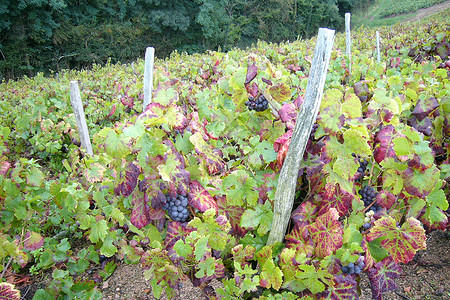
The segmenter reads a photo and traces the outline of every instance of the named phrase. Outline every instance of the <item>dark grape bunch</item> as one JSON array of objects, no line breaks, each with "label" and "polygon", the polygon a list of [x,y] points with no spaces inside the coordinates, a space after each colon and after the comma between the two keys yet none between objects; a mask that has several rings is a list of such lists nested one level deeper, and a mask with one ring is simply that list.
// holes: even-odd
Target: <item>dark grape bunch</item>
[{"label": "dark grape bunch", "polygon": [[365,172],[367,168],[369,162],[364,158],[362,159],[358,157],[357,156],[355,153],[352,153],[352,156],[359,159],[358,160],[360,165],[357,170],[357,172],[363,175]]},{"label": "dark grape bunch", "polygon": [[164,206],[163,208],[167,211],[172,220],[180,222],[185,222],[189,216],[189,212],[187,208],[188,202],[187,196],[178,194],[176,197],[167,196],[167,202]]},{"label": "dark grape bunch", "polygon": [[266,110],[268,107],[268,102],[264,96],[264,95],[260,94],[256,99],[253,97],[251,95],[245,103],[249,110],[262,111]]},{"label": "dark grape bunch", "polygon": [[359,256],[358,260],[354,263],[350,263],[346,266],[341,266],[341,270],[344,274],[351,275],[355,274],[358,275],[361,273],[365,265],[364,258],[364,256]]},{"label": "dark grape bunch", "polygon": [[[367,208],[372,202],[373,202],[377,195],[377,194],[373,188],[374,187],[367,186],[367,185],[358,191],[360,192],[358,192],[361,197],[361,198]],[[369,210],[376,212],[382,209],[380,208],[382,207],[377,206],[375,202],[374,205],[371,206]]]},{"label": "dark grape bunch", "polygon": [[[365,185],[358,193],[360,194],[365,206],[366,207],[367,207],[373,202],[377,195],[376,191],[372,187]],[[366,213],[365,219],[365,223],[363,225],[364,230],[367,230],[371,228],[371,223],[373,220],[373,215],[377,212],[381,210],[383,208],[374,203],[369,209]]]}]

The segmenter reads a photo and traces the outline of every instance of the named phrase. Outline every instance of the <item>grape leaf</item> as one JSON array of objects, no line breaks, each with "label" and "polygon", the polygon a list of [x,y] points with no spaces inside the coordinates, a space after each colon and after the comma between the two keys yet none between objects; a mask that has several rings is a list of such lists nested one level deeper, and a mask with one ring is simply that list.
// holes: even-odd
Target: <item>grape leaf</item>
[{"label": "grape leaf", "polygon": [[245,80],[245,85],[249,84],[256,76],[258,71],[258,69],[255,63],[252,64],[247,67],[247,72]]},{"label": "grape leaf", "polygon": [[222,173],[225,167],[225,165],[221,157],[214,151],[210,145],[206,143],[202,136],[200,132],[196,132],[189,138],[190,142],[194,145],[196,151],[205,161],[207,170],[208,170],[210,175],[214,175]]},{"label": "grape leaf", "polygon": [[217,203],[213,197],[209,193],[197,180],[193,180],[195,181],[191,181],[189,186],[190,190],[189,195],[188,193],[189,204],[195,208],[203,212],[211,208],[217,211],[218,208]]},{"label": "grape leaf", "polygon": [[149,214],[149,205],[147,204],[148,200],[146,193],[143,193],[137,190],[133,193],[132,208],[132,210],[130,218],[131,223],[139,229],[144,227],[150,223]]},{"label": "grape leaf", "polygon": [[281,103],[289,101],[291,98],[291,91],[288,85],[284,83],[278,83],[280,84],[273,85],[269,88],[269,92],[273,99],[278,102]]},{"label": "grape leaf", "polygon": [[258,261],[261,266],[260,283],[262,287],[268,288],[272,287],[276,290],[279,290],[283,281],[283,274],[280,268],[277,266],[275,264],[272,257],[272,246],[265,246],[256,253],[255,257]]},{"label": "grape leaf", "polygon": [[167,224],[167,232],[165,240],[165,246],[166,250],[173,250],[173,248],[175,244],[178,240],[183,238],[187,236],[192,230],[188,229],[187,227],[187,223],[182,223],[174,221],[168,221]]},{"label": "grape leaf", "polygon": [[410,194],[418,197],[425,198],[434,188],[438,183],[440,179],[439,169],[435,165],[423,171],[419,171],[410,167],[407,168],[403,173],[404,189]]},{"label": "grape leaf", "polygon": [[28,185],[37,187],[41,186],[44,181],[45,177],[42,171],[37,168],[38,167],[32,166],[30,169],[30,173],[28,173],[26,179],[27,179],[27,183]]},{"label": "grape leaf", "polygon": [[107,221],[103,219],[103,220],[98,221],[91,224],[91,229],[89,237],[92,243],[96,243],[103,240],[107,235],[109,229]]},{"label": "grape leaf", "polygon": [[369,270],[368,275],[371,286],[373,299],[382,300],[382,293],[390,291],[397,290],[397,286],[394,279],[400,276],[401,270],[399,266],[393,261],[392,257],[388,256],[380,262],[376,263],[374,267]]},{"label": "grape leaf", "polygon": [[254,188],[257,185],[255,180],[249,176],[247,172],[243,170],[235,170],[225,178],[222,183],[222,189],[226,191],[227,203],[230,205],[242,206],[246,202],[247,205],[251,206],[255,206],[257,202],[259,194]]},{"label": "grape leaf", "polygon": [[240,226],[242,216],[245,211],[245,208],[240,206],[235,206],[227,205],[226,198],[226,196],[216,196],[219,209],[223,210],[226,214],[229,220],[233,230],[234,235],[240,236],[242,237],[249,231]]},{"label": "grape leaf", "polygon": [[122,182],[114,189],[115,192],[118,196],[120,193],[124,196],[127,197],[132,194],[137,184],[138,177],[141,173],[141,171],[139,167],[132,163],[129,163],[127,167],[126,168],[125,175]]},{"label": "grape leaf", "polygon": [[329,208],[334,208],[338,211],[341,216],[346,215],[348,211],[352,204],[352,201],[355,197],[355,195],[347,192],[338,187],[335,192],[331,194],[325,193],[320,193],[319,195],[321,199],[318,202],[319,212],[318,210],[318,215],[321,215],[325,213],[331,209]]},{"label": "grape leaf", "polygon": [[299,269],[303,271],[298,274],[298,278],[302,279],[302,283],[312,292],[310,293],[316,294],[325,291],[325,286],[324,282],[329,283],[328,279],[332,276],[329,273],[321,269],[317,269],[313,266],[309,265],[299,265]]},{"label": "grape leaf", "polygon": [[255,209],[249,209],[245,210],[242,216],[241,221],[241,227],[249,229],[258,227],[257,232],[260,236],[264,235],[271,229],[273,216],[273,211],[271,206],[270,201],[266,201],[264,205],[258,205],[253,208]]},{"label": "grape leaf", "polygon": [[411,217],[407,219],[400,229],[397,227],[395,219],[389,216],[385,216],[380,219],[376,220],[373,227],[370,230],[366,237],[367,241],[372,241],[378,238],[382,238],[381,244],[391,255],[396,263],[400,262],[407,263],[412,260],[417,250],[426,249],[426,239],[425,232],[420,223],[417,219]]},{"label": "grape leaf", "polygon": [[322,258],[332,254],[338,249],[342,246],[343,230],[339,221],[339,213],[335,208],[331,208],[328,212],[316,218],[315,222],[307,227],[311,235],[311,237],[314,242],[316,246],[315,251],[315,255]]},{"label": "grape leaf", "polygon": [[412,113],[411,114],[415,116],[419,120],[417,121],[421,121],[434,110],[439,107],[439,103],[437,99],[435,97],[431,97],[429,98],[424,100],[420,98],[419,99]]},{"label": "grape leaf", "polygon": [[128,139],[122,134],[119,135],[114,129],[110,129],[108,133],[105,142],[106,151],[111,157],[118,158],[122,158],[126,156],[130,151],[125,142]]},{"label": "grape leaf", "polygon": [[285,238],[286,242],[286,248],[291,248],[295,250],[305,254],[306,257],[312,257],[314,250],[314,245],[313,241],[309,236],[309,232],[306,226],[302,226],[297,222],[294,228]]},{"label": "grape leaf", "polygon": [[353,276],[343,276],[343,274],[339,274],[333,278],[334,285],[330,287],[330,296],[329,296],[331,300],[355,300],[359,299],[358,294],[358,290],[357,288],[358,284]]},{"label": "grape leaf", "polygon": [[310,224],[314,219],[318,211],[318,206],[308,201],[309,202],[304,202],[299,205],[294,211],[291,216],[296,225],[300,226],[304,226]]},{"label": "grape leaf", "polygon": [[85,169],[84,174],[88,182],[92,183],[97,182],[101,182],[103,179],[103,175],[106,170],[106,168],[102,165],[98,163],[91,163],[89,166],[89,168]]},{"label": "grape leaf", "polygon": [[21,300],[20,291],[14,288],[16,287],[12,284],[5,282],[1,282],[0,285],[0,299],[5,300]]},{"label": "grape leaf", "polygon": [[33,251],[39,249],[43,246],[44,242],[44,238],[38,233],[31,231],[27,231],[25,235],[24,245],[24,249],[29,251]]},{"label": "grape leaf", "polygon": [[345,116],[350,119],[355,118],[359,118],[362,116],[361,109],[361,102],[355,94],[350,93],[345,95],[344,101],[341,106],[342,111]]}]

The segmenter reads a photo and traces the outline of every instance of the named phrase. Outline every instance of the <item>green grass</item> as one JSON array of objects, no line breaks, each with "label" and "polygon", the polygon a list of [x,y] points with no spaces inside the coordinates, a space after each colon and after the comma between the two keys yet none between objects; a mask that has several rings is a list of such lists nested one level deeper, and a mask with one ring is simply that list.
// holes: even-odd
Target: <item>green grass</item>
[{"label": "green grass", "polygon": [[[388,26],[396,24],[412,18],[416,16],[417,12],[418,11],[406,14],[402,14],[397,16],[385,18],[381,17],[387,7],[391,4],[392,0],[377,0],[374,4],[367,8],[367,9],[356,12],[352,15],[352,27],[355,28],[362,26],[362,25],[372,27],[384,26]],[[395,0],[395,1],[408,3],[411,0]]]}]

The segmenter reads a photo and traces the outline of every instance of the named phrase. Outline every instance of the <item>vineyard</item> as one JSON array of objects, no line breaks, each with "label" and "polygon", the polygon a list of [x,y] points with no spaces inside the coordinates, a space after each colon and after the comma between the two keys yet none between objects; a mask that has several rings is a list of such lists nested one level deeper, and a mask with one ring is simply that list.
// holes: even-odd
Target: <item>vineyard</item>
[{"label": "vineyard", "polygon": [[380,13],[380,17],[384,18],[385,17],[389,17],[397,15],[416,11],[422,8],[430,7],[435,4],[441,3],[447,1],[445,0],[411,0],[409,1],[394,1],[396,2],[390,1],[386,2],[387,6],[384,7],[382,12]]},{"label": "vineyard", "polygon": [[[102,299],[99,285],[112,275],[118,262],[140,263],[154,297],[176,298],[182,282],[189,280],[211,299],[358,299],[360,274],[367,273],[374,299],[382,299],[385,292],[395,290],[402,264],[410,263],[417,251],[426,249],[426,234],[436,230],[448,230],[450,185],[450,11],[425,22],[377,28],[381,37],[381,63],[376,60],[375,30],[362,27],[352,32],[352,62],[345,54],[345,34],[336,34],[319,114],[311,132],[297,180],[296,196],[288,230],[283,243],[266,244],[274,215],[273,205],[279,176],[303,102],[317,38],[278,44],[258,43],[250,49],[190,55],[174,52],[168,59],[155,61],[152,103],[142,112],[144,65],[142,60],[130,65],[112,64],[87,71],[69,71],[2,83],[0,89],[0,258],[0,299],[19,299],[18,285],[26,278],[48,275],[50,284],[36,291],[33,299]],[[82,148],[70,102],[69,82],[75,80],[79,83],[94,155],[86,155]],[[224,288],[214,290],[210,285],[212,280],[219,280]]]}]

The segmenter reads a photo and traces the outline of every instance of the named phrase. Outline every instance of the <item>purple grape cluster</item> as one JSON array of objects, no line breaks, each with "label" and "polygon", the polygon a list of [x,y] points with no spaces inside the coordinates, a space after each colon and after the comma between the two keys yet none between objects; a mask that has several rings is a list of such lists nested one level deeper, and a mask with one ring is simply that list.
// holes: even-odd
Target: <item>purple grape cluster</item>
[{"label": "purple grape cluster", "polygon": [[253,97],[251,95],[245,103],[249,110],[262,111],[266,110],[268,107],[268,102],[264,96],[264,95],[260,94],[256,99]]},{"label": "purple grape cluster", "polygon": [[[361,197],[361,198],[367,208],[372,202],[373,202],[377,195],[377,192],[371,187],[366,185],[361,189],[358,192]],[[376,212],[382,209],[382,208],[377,205],[375,203],[368,209]]]},{"label": "purple grape cluster", "polygon": [[359,163],[359,168],[358,166],[357,172],[360,173],[359,179],[360,178],[362,178],[367,168],[369,162],[364,158],[362,159],[358,157],[355,153],[352,153],[352,156],[358,159]]},{"label": "purple grape cluster", "polygon": [[168,196],[167,201],[163,208],[167,211],[172,220],[180,222],[185,222],[189,216],[189,212],[187,208],[188,203],[188,199],[186,195],[181,195],[179,194],[175,197]]},{"label": "purple grape cluster", "polygon": [[341,270],[344,274],[351,275],[355,274],[358,275],[361,273],[365,265],[364,258],[364,256],[359,256],[358,260],[354,263],[349,263],[349,264],[345,266],[341,266]]}]

